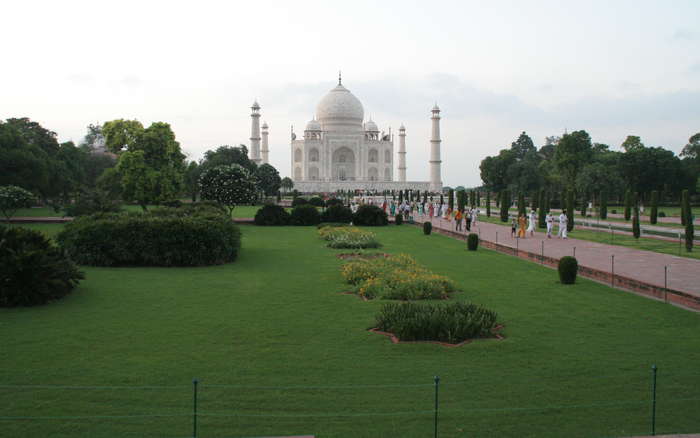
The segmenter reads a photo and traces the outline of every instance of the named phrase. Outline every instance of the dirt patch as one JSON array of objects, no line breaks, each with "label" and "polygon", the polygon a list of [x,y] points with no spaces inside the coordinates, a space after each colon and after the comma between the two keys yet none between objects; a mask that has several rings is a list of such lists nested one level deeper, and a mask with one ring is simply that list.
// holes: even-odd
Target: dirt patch
[{"label": "dirt patch", "polygon": [[460,347],[467,344],[480,339],[494,339],[501,340],[505,337],[499,333],[497,333],[505,327],[502,325],[498,325],[495,329],[495,333],[493,337],[485,338],[469,339],[456,344],[454,344],[438,341],[402,341],[392,333],[382,331],[375,328],[369,329],[370,332],[379,334],[387,337],[395,344],[435,344],[451,348],[456,347]]}]

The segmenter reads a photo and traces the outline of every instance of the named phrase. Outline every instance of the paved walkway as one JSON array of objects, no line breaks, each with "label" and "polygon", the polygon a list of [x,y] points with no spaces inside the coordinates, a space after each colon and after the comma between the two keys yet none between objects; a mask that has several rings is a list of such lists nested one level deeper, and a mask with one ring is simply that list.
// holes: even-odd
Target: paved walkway
[{"label": "paved walkway", "polygon": [[[496,243],[517,249],[557,259],[569,255],[575,255],[580,265],[609,273],[613,271],[613,258],[614,257],[614,274],[639,280],[659,287],[666,287],[700,297],[700,260],[682,257],[575,239],[547,239],[544,233],[536,232],[534,236],[523,239],[511,238],[509,227],[479,221],[476,227],[472,226],[472,232],[478,233],[482,240]],[[433,227],[454,231],[454,221],[448,221],[432,217]],[[429,218],[418,215],[415,221],[420,222]],[[667,268],[667,282],[664,286],[664,267]],[[467,234],[464,230],[460,234]]]}]

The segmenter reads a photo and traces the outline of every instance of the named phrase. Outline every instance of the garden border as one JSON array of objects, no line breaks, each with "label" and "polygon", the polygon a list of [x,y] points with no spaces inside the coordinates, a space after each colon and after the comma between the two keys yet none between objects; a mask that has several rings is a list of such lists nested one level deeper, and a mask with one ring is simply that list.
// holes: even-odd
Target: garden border
[{"label": "garden border", "polygon": [[382,331],[376,328],[367,329],[369,332],[379,334],[389,338],[393,344],[435,344],[450,348],[457,348],[476,341],[490,339],[502,340],[506,338],[499,333],[505,326],[500,324],[495,327],[495,332],[493,337],[468,339],[459,343],[454,344],[438,341],[402,341],[392,333]]}]

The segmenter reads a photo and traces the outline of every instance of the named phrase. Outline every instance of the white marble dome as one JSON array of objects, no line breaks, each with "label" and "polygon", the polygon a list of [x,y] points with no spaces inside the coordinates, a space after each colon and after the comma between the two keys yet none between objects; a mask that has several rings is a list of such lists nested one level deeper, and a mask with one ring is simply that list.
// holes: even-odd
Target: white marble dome
[{"label": "white marble dome", "polygon": [[365,131],[370,132],[380,132],[376,123],[370,119],[369,121],[365,123]]},{"label": "white marble dome", "polygon": [[361,103],[350,91],[340,84],[339,84],[322,98],[317,107],[317,117],[322,125],[333,124],[355,124],[361,127],[364,116],[364,110]]},{"label": "white marble dome", "polygon": [[315,119],[312,119],[312,120],[308,122],[306,126],[305,131],[321,131],[322,129],[320,122]]}]

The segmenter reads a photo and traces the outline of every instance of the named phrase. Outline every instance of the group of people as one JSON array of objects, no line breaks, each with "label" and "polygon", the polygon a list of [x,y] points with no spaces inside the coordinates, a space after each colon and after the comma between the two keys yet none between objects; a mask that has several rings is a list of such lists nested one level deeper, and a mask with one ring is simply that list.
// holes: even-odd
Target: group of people
[{"label": "group of people", "polygon": [[[521,214],[517,219],[513,217],[511,224],[511,237],[525,238],[528,233],[532,237],[534,236],[535,226],[537,218],[535,210],[533,210],[526,216]],[[558,218],[559,229],[558,230],[558,238],[567,239],[567,230],[568,218],[564,209]],[[555,219],[549,211],[545,216],[545,220],[547,232],[546,231],[547,238],[551,238]]]}]

